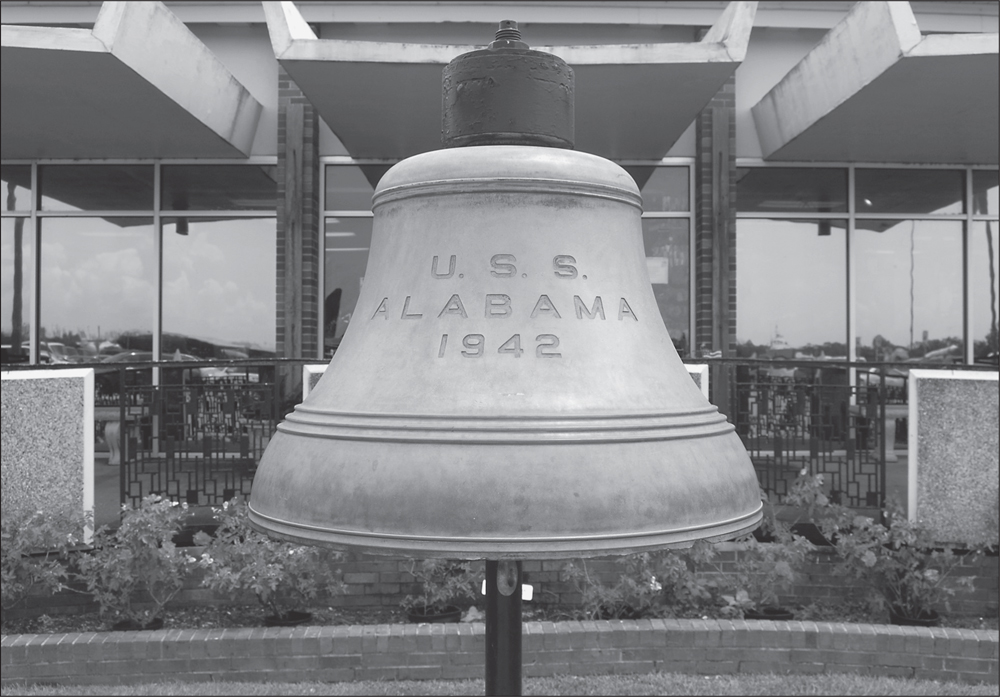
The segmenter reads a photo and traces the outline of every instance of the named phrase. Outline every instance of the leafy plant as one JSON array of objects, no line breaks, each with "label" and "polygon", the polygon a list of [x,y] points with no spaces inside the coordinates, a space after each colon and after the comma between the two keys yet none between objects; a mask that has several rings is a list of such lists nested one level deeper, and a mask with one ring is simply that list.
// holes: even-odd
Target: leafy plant
[{"label": "leafy plant", "polygon": [[726,582],[735,593],[721,596],[727,604],[723,614],[743,616],[747,610],[762,611],[765,607],[778,607],[780,594],[789,592],[798,577],[798,568],[804,561],[808,553],[814,549],[814,545],[804,538],[790,532],[789,528],[780,521],[774,521],[773,542],[762,543],[751,536],[739,541],[734,572],[726,577]]},{"label": "leafy plant", "polygon": [[408,571],[421,586],[420,594],[405,596],[400,604],[405,611],[424,615],[441,614],[456,606],[464,600],[477,598],[477,576],[473,573],[471,563],[439,559],[410,560]]},{"label": "leafy plant", "polygon": [[[885,523],[844,510],[838,517],[827,522],[824,532],[837,533],[835,549],[840,559],[836,572],[848,575],[859,581],[866,591],[869,607],[874,611],[892,610],[904,617],[915,619],[929,617],[938,605],[948,608],[948,600],[956,591],[946,580],[962,560],[952,549],[937,547],[930,532],[919,521],[910,521],[897,501],[890,501],[884,516]],[[965,577],[954,580],[956,585],[971,587],[972,579]],[[981,547],[968,550],[974,555],[982,553]]]},{"label": "leafy plant", "polygon": [[622,556],[615,561],[622,569],[615,582],[608,584],[591,575],[586,561],[567,563],[563,569],[564,576],[582,596],[582,607],[579,613],[584,619],[624,619],[646,617],[674,617],[713,614],[719,603],[719,586],[716,580],[697,573],[697,566],[707,564],[715,555],[715,546],[705,541],[698,541],[690,548],[679,551],[664,551],[640,553]]},{"label": "leafy plant", "polygon": [[[160,616],[163,608],[182,588],[186,576],[194,567],[197,560],[175,546],[172,539],[181,530],[188,507],[157,495],[148,495],[134,508],[125,507],[120,526],[115,531],[104,525],[94,534],[93,552],[81,556],[78,562],[80,577],[99,605],[101,615],[143,625]],[[138,610],[133,607],[133,596],[138,591],[144,591],[153,602],[153,610]]]},{"label": "leafy plant", "polygon": [[4,610],[11,609],[23,601],[32,591],[53,594],[67,587],[65,583],[69,575],[66,566],[68,554],[83,542],[84,530],[92,525],[92,514],[75,515],[56,512],[38,511],[30,513],[8,514],[5,509],[0,524],[0,536],[2,540],[0,551],[0,598]]},{"label": "leafy plant", "polygon": [[337,552],[276,541],[254,530],[249,523],[246,503],[238,497],[214,510],[215,518],[221,523],[213,538],[203,531],[195,534],[194,543],[207,546],[197,564],[206,571],[201,585],[233,598],[244,592],[252,593],[269,615],[284,619],[291,611],[301,608],[317,597],[321,591],[328,595],[343,593],[346,587],[331,566],[343,557]]}]

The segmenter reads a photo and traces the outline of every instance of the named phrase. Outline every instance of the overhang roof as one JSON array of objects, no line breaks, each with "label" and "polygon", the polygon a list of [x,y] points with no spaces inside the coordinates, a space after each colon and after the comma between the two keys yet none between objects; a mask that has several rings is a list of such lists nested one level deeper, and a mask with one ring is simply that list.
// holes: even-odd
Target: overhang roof
[{"label": "overhang roof", "polygon": [[966,164],[998,164],[998,83],[998,33],[922,35],[908,2],[859,2],[752,110],[765,159],[799,161],[851,161]]},{"label": "overhang roof", "polygon": [[[757,2],[731,2],[700,42],[585,46],[535,46],[525,37],[532,49],[553,53],[566,60],[575,72],[575,149],[614,159],[651,159],[663,157],[744,59]],[[264,8],[275,56],[352,156],[360,158],[402,158],[441,147],[442,70],[454,57],[485,46],[413,44],[318,39],[292,2],[264,2]]]},{"label": "overhang roof", "polygon": [[248,157],[261,111],[261,106],[192,32],[160,2],[105,2],[92,29],[3,25],[2,30],[2,102],[0,108],[0,152],[3,158],[77,158]]}]

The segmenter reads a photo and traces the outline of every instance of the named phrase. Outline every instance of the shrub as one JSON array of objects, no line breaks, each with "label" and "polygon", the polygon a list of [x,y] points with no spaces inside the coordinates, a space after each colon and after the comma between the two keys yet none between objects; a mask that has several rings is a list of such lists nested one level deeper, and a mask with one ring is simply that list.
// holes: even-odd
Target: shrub
[{"label": "shrub", "polygon": [[459,562],[441,559],[425,559],[419,561],[411,559],[408,571],[421,586],[421,592],[415,595],[407,595],[401,602],[401,606],[405,611],[425,615],[441,614],[456,606],[464,600],[475,599],[478,593],[477,576],[473,573],[471,562]]},{"label": "shrub", "polygon": [[[838,517],[827,522],[823,532],[836,536],[835,549],[840,559],[835,572],[851,576],[862,583],[871,611],[882,611],[889,609],[906,618],[918,619],[930,616],[940,605],[949,610],[948,600],[956,591],[945,581],[963,559],[951,549],[939,547],[928,530],[918,521],[910,521],[899,503],[892,500],[885,511],[885,523],[854,514],[847,509],[842,510]],[[972,578],[957,578],[954,584],[971,587]],[[974,555],[982,553],[981,546],[967,550]]]},{"label": "shrub", "polygon": [[[187,512],[185,506],[156,495],[148,495],[134,508],[123,506],[124,513],[117,531],[104,526],[95,533],[92,553],[80,556],[78,574],[99,605],[101,615],[141,625],[161,616],[162,609],[182,588],[186,576],[197,561],[175,546],[172,539],[180,531]],[[153,602],[153,610],[140,611],[133,607],[133,594],[143,590]]]},{"label": "shrub", "polygon": [[0,523],[2,542],[0,549],[0,574],[2,578],[0,597],[4,611],[20,604],[30,593],[40,591],[44,594],[54,594],[67,587],[64,582],[69,577],[65,563],[69,552],[82,543],[84,530],[92,525],[92,514],[78,515],[41,511],[18,514],[5,512]]},{"label": "shrub", "polygon": [[582,596],[582,607],[578,614],[586,619],[631,619],[643,617],[677,617],[715,613],[719,602],[719,587],[716,580],[699,575],[696,571],[698,565],[707,563],[715,556],[715,548],[710,542],[698,541],[690,548],[678,551],[671,550],[624,555],[615,560],[622,570],[613,584],[607,584],[591,576],[586,561],[570,562],[563,567],[564,576]]},{"label": "shrub", "polygon": [[239,497],[213,510],[220,525],[213,538],[202,532],[195,534],[195,542],[207,546],[198,563],[205,571],[202,585],[233,599],[245,592],[251,592],[270,615],[280,619],[316,598],[321,591],[329,595],[343,593],[346,587],[330,565],[342,559],[342,555],[337,552],[276,541],[254,530],[249,523],[246,503]]},{"label": "shrub", "polygon": [[773,542],[761,543],[751,536],[737,542],[737,559],[734,573],[727,576],[725,582],[735,593],[722,596],[728,605],[723,609],[723,615],[743,617],[747,610],[761,611],[766,608],[779,606],[779,594],[790,592],[799,575],[798,569],[805,560],[807,554],[814,549],[814,545],[804,538],[790,532],[784,524],[777,520],[773,533]]}]

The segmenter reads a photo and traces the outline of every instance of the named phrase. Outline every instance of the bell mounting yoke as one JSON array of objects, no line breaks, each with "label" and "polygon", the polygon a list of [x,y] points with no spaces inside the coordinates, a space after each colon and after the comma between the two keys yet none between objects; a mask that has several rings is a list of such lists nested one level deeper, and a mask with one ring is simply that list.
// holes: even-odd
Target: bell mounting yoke
[{"label": "bell mounting yoke", "polygon": [[462,54],[451,61],[443,70],[442,143],[446,148],[483,145],[527,145],[572,149],[574,145],[574,75],[571,66],[555,55],[530,49],[522,40],[516,21],[504,20],[488,48]]}]

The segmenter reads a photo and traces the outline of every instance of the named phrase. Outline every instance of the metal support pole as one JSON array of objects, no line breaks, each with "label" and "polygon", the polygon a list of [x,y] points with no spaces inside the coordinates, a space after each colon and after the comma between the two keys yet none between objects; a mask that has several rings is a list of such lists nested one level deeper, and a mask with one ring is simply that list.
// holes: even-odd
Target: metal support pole
[{"label": "metal support pole", "polygon": [[486,560],[486,645],[485,692],[486,696],[509,695],[520,696],[522,692],[522,645],[522,562],[510,560]]}]

